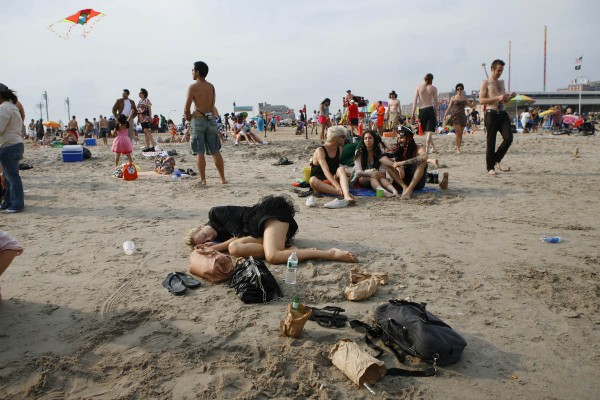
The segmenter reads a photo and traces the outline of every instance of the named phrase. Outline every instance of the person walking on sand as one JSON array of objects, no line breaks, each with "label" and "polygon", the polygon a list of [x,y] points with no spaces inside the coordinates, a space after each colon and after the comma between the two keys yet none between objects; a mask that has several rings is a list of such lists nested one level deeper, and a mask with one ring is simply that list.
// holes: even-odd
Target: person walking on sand
[{"label": "person walking on sand", "polygon": [[98,134],[100,139],[101,137],[105,146],[108,146],[107,139],[109,134],[109,130],[108,121],[105,116],[100,115],[99,118],[99,124],[98,122],[99,132]]},{"label": "person walking on sand", "polygon": [[464,93],[464,86],[462,83],[458,83],[455,88],[457,94],[451,97],[448,107],[444,116],[443,121],[446,121],[454,127],[456,138],[456,154],[461,154],[462,136],[467,123],[467,118],[465,108],[467,105],[475,110],[475,101],[470,101]]},{"label": "person walking on sand", "polygon": [[330,118],[330,114],[329,107],[332,101],[328,98],[325,98],[323,102],[320,104],[318,121],[321,127],[320,134],[320,140],[325,140],[325,133],[328,128],[332,126]]},{"label": "person walking on sand", "polygon": [[133,164],[131,153],[133,152],[133,148],[128,136],[129,129],[131,117],[127,118],[124,114],[120,114],[117,119],[119,124],[116,129],[116,137],[112,144],[112,152],[116,153],[115,160],[115,166],[118,167],[120,158],[121,155],[125,155],[127,158],[130,164]]},{"label": "person walking on sand", "polygon": [[[137,106],[137,112],[138,122],[141,126],[144,134],[146,147],[143,151],[153,151],[156,144],[153,137],[152,132],[152,114],[151,110],[152,104],[148,98],[148,91],[142,87],[139,94],[140,100]],[[158,122],[158,118],[156,115],[156,119]]]},{"label": "person walking on sand", "polygon": [[388,129],[391,131],[396,131],[400,122],[401,110],[401,106],[396,93],[393,89],[389,94],[388,109],[387,107],[386,116]]},{"label": "person walking on sand", "polygon": [[377,130],[380,136],[383,136],[384,125],[385,119],[386,110],[384,106],[383,107],[383,103],[380,99],[380,101],[378,101],[376,106],[377,114],[377,118],[376,122]]},{"label": "person walking on sand", "polygon": [[[225,179],[224,168],[224,162],[220,152],[221,144],[218,135],[218,129],[216,119],[217,111],[215,105],[216,94],[214,86],[205,79],[209,71],[208,65],[202,61],[194,62],[192,73],[192,78],[196,81],[189,87],[184,107],[185,119],[190,122],[191,128],[191,134],[190,145],[192,153],[196,155],[196,162],[200,177],[200,185],[206,185],[206,166],[205,153],[211,154],[223,185],[229,182]],[[191,110],[192,102],[194,105],[194,110],[192,114]]]},{"label": "person walking on sand", "polygon": [[[480,88],[480,103],[486,106],[485,119],[485,125],[487,133],[486,166],[488,173],[494,177],[496,174],[496,170],[503,171],[500,163],[507,152],[513,140],[513,135],[511,131],[511,124],[509,116],[506,110],[505,103],[517,95],[513,92],[508,95],[505,91],[504,81],[499,79],[503,72],[505,63],[501,60],[497,59],[491,63],[491,74],[488,80],[483,81]],[[500,132],[503,140],[497,151],[495,147],[497,132]]]},{"label": "person walking on sand", "polygon": [[25,207],[24,202],[24,193],[22,181],[19,172],[19,161],[23,158],[24,150],[24,144],[22,136],[22,131],[23,121],[19,108],[17,107],[18,99],[14,92],[7,87],[3,85],[0,88],[0,170],[3,174],[5,187],[5,191],[0,208],[6,213],[17,213],[23,211]]},{"label": "person walking on sand", "polygon": [[423,131],[426,135],[425,151],[429,153],[430,149],[434,154],[436,151],[433,141],[432,135],[436,127],[436,111],[438,107],[438,95],[437,88],[432,85],[433,77],[432,73],[427,73],[424,78],[424,83],[417,86],[413,102],[412,113],[413,117],[414,117],[417,105],[419,108],[419,122]]},{"label": "person walking on sand", "polygon": [[[130,91],[127,89],[123,89],[122,98],[117,99],[112,109],[112,114],[116,120],[121,113],[129,117],[133,111],[132,120],[137,116],[137,111],[136,106],[134,101],[129,98]],[[128,132],[128,136],[133,145],[137,143],[133,123],[131,123]]]}]

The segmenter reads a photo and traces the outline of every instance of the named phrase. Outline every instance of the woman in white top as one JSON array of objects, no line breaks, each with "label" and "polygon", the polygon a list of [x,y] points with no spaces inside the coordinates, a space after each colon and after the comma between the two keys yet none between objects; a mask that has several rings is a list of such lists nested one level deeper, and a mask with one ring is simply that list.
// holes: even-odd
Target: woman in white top
[{"label": "woman in white top", "polygon": [[0,163],[4,177],[6,190],[0,208],[6,213],[16,213],[24,210],[24,195],[22,182],[19,173],[19,161],[22,159],[24,151],[24,145],[22,137],[23,119],[17,106],[18,100],[13,91],[2,85],[0,88]]}]

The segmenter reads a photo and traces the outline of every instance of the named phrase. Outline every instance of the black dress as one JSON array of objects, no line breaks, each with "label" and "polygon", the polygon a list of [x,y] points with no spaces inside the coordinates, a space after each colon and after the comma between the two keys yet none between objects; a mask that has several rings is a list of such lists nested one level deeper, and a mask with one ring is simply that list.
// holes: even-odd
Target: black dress
[{"label": "black dress", "polygon": [[264,225],[266,221],[273,218],[290,224],[286,236],[286,245],[290,244],[299,227],[294,219],[296,211],[293,201],[289,196],[281,195],[276,196],[266,196],[253,206],[220,206],[211,208],[209,212],[209,220],[207,224],[217,231],[217,236],[216,241],[223,242],[233,237],[251,236],[257,238],[263,237],[264,229]]}]

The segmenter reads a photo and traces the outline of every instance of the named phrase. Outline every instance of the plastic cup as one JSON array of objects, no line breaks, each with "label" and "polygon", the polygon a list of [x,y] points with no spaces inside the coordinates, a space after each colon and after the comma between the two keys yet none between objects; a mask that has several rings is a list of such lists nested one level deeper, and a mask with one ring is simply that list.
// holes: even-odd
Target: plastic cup
[{"label": "plastic cup", "polygon": [[123,243],[123,247],[125,254],[130,255],[134,253],[135,247],[134,242],[130,241],[127,241]]},{"label": "plastic cup", "polygon": [[376,189],[376,197],[379,198],[383,198],[384,196],[384,189],[380,188]]},{"label": "plastic cup", "polygon": [[308,183],[310,179],[311,172],[311,168],[309,167],[305,167],[303,170],[304,177],[304,181]]}]

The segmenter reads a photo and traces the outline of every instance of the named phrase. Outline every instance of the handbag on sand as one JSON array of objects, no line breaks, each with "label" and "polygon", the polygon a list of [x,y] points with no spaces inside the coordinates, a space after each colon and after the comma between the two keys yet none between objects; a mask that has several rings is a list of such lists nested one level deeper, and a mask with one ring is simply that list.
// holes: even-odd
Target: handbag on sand
[{"label": "handbag on sand", "polygon": [[234,272],[233,263],[232,258],[208,246],[199,243],[191,253],[189,257],[189,266],[188,271],[192,274],[203,278],[212,283],[221,283],[230,279]]},{"label": "handbag on sand", "polygon": [[271,273],[262,260],[255,260],[252,256],[247,259],[238,259],[238,264],[234,273],[229,283],[229,287],[234,289],[239,298],[246,304],[257,303],[261,303],[265,304],[284,296],[276,280]]}]

